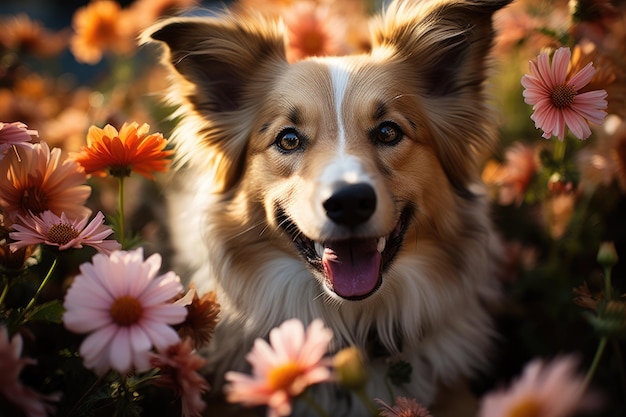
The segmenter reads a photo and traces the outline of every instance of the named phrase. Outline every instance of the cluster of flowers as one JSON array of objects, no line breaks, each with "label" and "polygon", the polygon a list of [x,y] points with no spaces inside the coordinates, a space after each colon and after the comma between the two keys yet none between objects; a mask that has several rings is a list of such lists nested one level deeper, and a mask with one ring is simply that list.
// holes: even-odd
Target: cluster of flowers
[{"label": "cluster of flowers", "polygon": [[[161,416],[175,403],[172,413],[193,416],[212,411],[205,401],[210,388],[199,372],[206,361],[196,351],[210,342],[219,311],[215,293],[186,292],[173,272],[161,274],[162,260],[158,252],[144,258],[144,250],[155,240],[148,230],[138,237],[130,233],[125,187],[136,187],[134,172],[147,181],[168,170],[172,153],[162,135],[148,132],[165,113],[144,100],[145,92],[161,90],[165,78],[158,67],[142,67],[135,40],[140,31],[162,15],[198,4],[193,0],[136,0],[124,8],[115,0],[97,0],[75,11],[72,31],[50,32],[24,14],[0,20],[0,121],[0,172],[0,410],[33,417],[43,417],[54,411],[61,415],[81,415],[100,410],[105,414],[136,415],[153,401]],[[620,340],[626,332],[626,305],[622,291],[625,283],[611,278],[626,226],[617,213],[626,193],[626,23],[623,7],[607,0],[556,1],[518,0],[495,16],[501,35],[495,44],[496,61],[506,63],[494,80],[503,117],[503,156],[488,161],[482,175],[491,192],[509,260],[501,278],[512,308],[500,313],[518,334],[503,334],[527,350],[512,359],[526,367],[509,386],[485,393],[480,402],[480,417],[567,417],[598,405],[586,394],[592,381],[600,380],[609,398],[620,396],[619,368],[598,371],[603,364],[622,363]],[[226,399],[247,407],[266,406],[270,416],[290,415],[293,401],[306,397],[309,385],[334,382],[355,391],[375,416],[427,416],[431,414],[414,399],[398,397],[393,405],[362,395],[366,376],[359,352],[351,348],[329,357],[327,348],[332,336],[319,320],[307,326],[291,319],[272,331],[269,341],[258,340],[248,357],[253,374],[227,373]],[[367,18],[375,8],[361,0],[241,0],[237,3],[282,17],[289,32],[288,57],[292,62],[304,57],[366,51],[368,47]],[[69,77],[42,74],[27,67],[32,57],[47,61],[58,56],[68,48],[79,63],[94,64],[113,57],[108,79],[95,88],[73,85]],[[594,357],[584,378],[577,372],[580,361],[563,355],[550,362],[535,358],[566,350]],[[601,361],[611,343],[614,347],[614,362]],[[40,323],[54,327],[54,337],[47,336]],[[626,403],[612,405],[616,416],[626,408]],[[114,212],[94,210],[94,206],[116,207]],[[498,380],[513,379],[516,375],[497,375]],[[314,404],[310,405],[321,415],[328,413]],[[37,348],[52,340],[54,348]],[[570,308],[584,307],[586,316]]]},{"label": "cluster of flowers", "polygon": [[[130,371],[143,378],[135,377],[133,391],[147,382],[170,388],[180,396],[183,415],[198,415],[205,406],[201,396],[210,388],[197,371],[206,363],[194,350],[210,339],[219,309],[212,292],[201,298],[192,289],[183,296],[183,288],[178,276],[171,272],[160,275],[161,256],[154,254],[144,259],[143,248],[132,249],[124,247],[124,216],[122,203],[115,233],[117,240],[107,239],[115,230],[104,224],[105,216],[99,211],[90,222],[91,210],[85,205],[92,189],[86,182],[89,175],[113,175],[122,183],[133,171],[152,179],[153,173],[167,171],[172,150],[165,150],[167,142],[160,133],[149,134],[149,126],[127,123],[118,131],[109,124],[102,129],[92,126],[87,137],[87,146],[63,160],[58,148],[50,149],[45,142],[32,143],[30,139],[38,134],[21,123],[0,123],[1,162],[0,204],[4,237],[1,243],[3,260],[0,302],[0,354],[1,360],[0,394],[29,417],[45,416],[62,397],[59,393],[43,395],[21,383],[19,377],[23,366],[36,364],[34,360],[21,357],[22,337],[32,323],[38,321],[61,322],[69,332],[87,335],[80,345],[79,352],[83,366],[102,378],[115,372],[125,388]],[[41,303],[39,299],[66,252],[80,251],[85,247],[96,249],[89,262],[82,263],[70,282],[62,301],[55,299]],[[38,262],[45,263],[51,256],[52,262],[32,297],[22,305],[11,302],[18,288],[28,276],[24,272]]]}]

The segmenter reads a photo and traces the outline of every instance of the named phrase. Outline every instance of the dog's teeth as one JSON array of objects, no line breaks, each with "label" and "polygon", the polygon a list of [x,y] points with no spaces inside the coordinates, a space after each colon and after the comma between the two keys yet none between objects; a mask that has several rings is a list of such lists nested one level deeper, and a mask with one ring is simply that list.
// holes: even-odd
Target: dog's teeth
[{"label": "dog's teeth", "polygon": [[314,246],[317,254],[321,259],[324,253],[324,246],[320,243],[315,241]]},{"label": "dog's teeth", "polygon": [[381,254],[384,250],[386,246],[386,239],[385,237],[381,237],[378,239],[377,246],[377,251]]}]

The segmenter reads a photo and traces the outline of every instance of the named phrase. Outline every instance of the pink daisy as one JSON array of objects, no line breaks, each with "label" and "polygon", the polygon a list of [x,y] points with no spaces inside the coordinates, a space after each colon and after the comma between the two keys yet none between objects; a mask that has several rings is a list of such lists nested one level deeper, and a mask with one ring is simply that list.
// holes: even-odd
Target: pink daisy
[{"label": "pink daisy", "polygon": [[82,217],[92,212],[84,205],[91,192],[91,188],[86,184],[87,178],[81,167],[75,161],[67,160],[61,162],[61,149],[57,148],[50,150],[45,141],[28,148],[21,147],[0,161],[0,207],[10,220],[15,220],[18,215],[27,216],[31,213],[37,214],[50,210],[59,216],[64,211],[68,217]]},{"label": "pink daisy", "polygon": [[268,417],[286,416],[291,413],[291,399],[304,391],[307,386],[331,380],[331,371],[322,361],[332,337],[332,332],[318,319],[313,321],[305,331],[302,322],[296,319],[286,320],[280,327],[272,329],[269,337],[271,345],[262,339],[257,339],[252,350],[246,357],[252,368],[253,376],[233,371],[226,373],[225,378],[230,382],[225,389],[228,402],[241,403],[247,406],[268,405]]},{"label": "pink daisy", "polygon": [[209,386],[204,377],[197,372],[200,369],[205,365],[206,360],[197,354],[193,348],[192,338],[185,338],[184,340],[175,345],[171,346],[164,351],[153,355],[151,361],[152,366],[160,369],[160,375],[157,381],[158,385],[170,388],[181,397],[182,413],[183,417],[201,417],[202,411],[206,408],[206,404],[202,398],[202,394],[209,390]]},{"label": "pink daisy", "polygon": [[19,222],[10,227],[16,231],[10,233],[10,238],[16,241],[9,245],[13,251],[23,247],[42,243],[47,245],[58,246],[60,251],[72,248],[81,248],[85,245],[93,247],[99,251],[107,254],[115,250],[121,249],[121,244],[114,240],[104,240],[113,233],[112,229],[104,225],[104,215],[100,211],[88,225],[88,216],[78,219],[68,219],[64,212],[59,216],[50,211],[45,211],[39,215],[26,217],[18,216]]},{"label": "pink daisy", "polygon": [[588,138],[591,134],[589,123],[601,124],[606,115],[607,101],[607,94],[605,90],[597,90],[580,93],[580,90],[590,82],[594,74],[595,70],[590,63],[574,75],[568,78],[568,68],[571,56],[570,48],[561,47],[555,51],[551,64],[547,53],[540,54],[537,58],[537,62],[530,61],[530,73],[523,76],[521,82],[524,88],[523,95],[526,103],[532,105],[534,111],[531,117],[536,127],[544,131],[543,137],[547,139],[554,135],[561,141],[564,139],[566,125],[576,137],[582,140]]},{"label": "pink daisy", "polygon": [[388,405],[383,401],[379,399],[375,399],[381,406],[379,409],[381,417],[432,417],[431,413],[414,399],[413,398],[397,397],[393,406]]},{"label": "pink daisy", "polygon": [[17,334],[10,339],[6,327],[0,325],[0,396],[14,405],[27,417],[47,417],[49,412],[53,412],[54,408],[49,402],[58,402],[60,399],[60,394],[43,395],[30,388],[24,386],[20,381],[19,376],[24,366],[33,365],[37,362],[32,358],[21,357],[22,348],[23,344],[21,336]]},{"label": "pink daisy", "polygon": [[23,146],[27,147],[31,146],[31,136],[38,136],[38,132],[35,130],[29,130],[26,125],[20,122],[6,123],[0,122],[0,159],[3,159],[8,150],[15,146]]},{"label": "pink daisy", "polygon": [[546,417],[562,417],[571,416],[581,411],[589,411],[594,404],[586,393],[586,386],[583,378],[576,374],[576,361],[570,357],[561,357],[548,364],[539,360],[531,361],[525,368],[521,377],[507,389],[500,390],[486,395],[482,400],[478,417],[514,417],[523,416]]},{"label": "pink daisy", "polygon": [[66,310],[63,319],[66,328],[75,333],[89,333],[79,348],[85,367],[92,369],[98,374],[103,374],[111,368],[124,374],[132,369],[143,371],[150,369],[150,351],[154,345],[160,352],[179,342],[179,336],[171,326],[182,322],[186,315],[186,308],[172,302],[182,290],[179,277],[172,272],[157,276],[161,265],[161,256],[155,253],[144,261],[143,250],[139,249],[132,251],[115,251],[109,255],[96,254],[90,263],[84,263],[65,297],[64,306]]}]

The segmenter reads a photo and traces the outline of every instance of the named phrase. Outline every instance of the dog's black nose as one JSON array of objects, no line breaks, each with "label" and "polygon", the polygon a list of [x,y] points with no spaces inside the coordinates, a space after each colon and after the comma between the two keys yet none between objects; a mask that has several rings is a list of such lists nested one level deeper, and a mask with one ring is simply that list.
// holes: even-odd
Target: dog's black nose
[{"label": "dog's black nose", "polygon": [[323,202],[323,206],[326,211],[328,217],[336,223],[350,227],[354,227],[368,220],[374,212],[376,207],[376,195],[372,186],[364,183],[350,184],[341,183],[341,185],[334,187],[335,189],[327,200]]}]

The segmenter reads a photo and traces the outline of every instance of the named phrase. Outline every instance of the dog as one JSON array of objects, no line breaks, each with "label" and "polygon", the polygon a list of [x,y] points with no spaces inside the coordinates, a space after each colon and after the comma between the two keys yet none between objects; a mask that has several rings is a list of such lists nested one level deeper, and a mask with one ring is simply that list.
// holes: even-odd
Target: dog
[{"label": "dog", "polygon": [[[395,0],[372,21],[370,53],[333,57],[311,57],[288,63],[285,53],[285,30],[282,24],[260,16],[225,11],[208,17],[172,17],[153,25],[144,35],[143,42],[160,44],[172,83],[166,99],[176,107],[177,126],[172,135],[178,158],[177,182],[170,194],[171,229],[179,263],[200,293],[215,289],[221,307],[220,320],[206,354],[213,392],[219,392],[226,370],[248,370],[245,358],[256,338],[266,338],[272,328],[293,317],[308,323],[318,317],[334,332],[331,353],[353,344],[363,351],[369,371],[368,395],[392,401],[384,382],[391,363],[409,364],[411,381],[394,388],[394,395],[407,395],[430,407],[438,390],[486,369],[495,333],[488,306],[499,298],[494,272],[498,254],[486,199],[480,184],[480,160],[497,145],[497,119],[489,104],[485,86],[490,67],[489,53],[494,38],[493,15],[511,0]],[[316,394],[333,416],[363,415],[357,401],[323,386]]]}]

